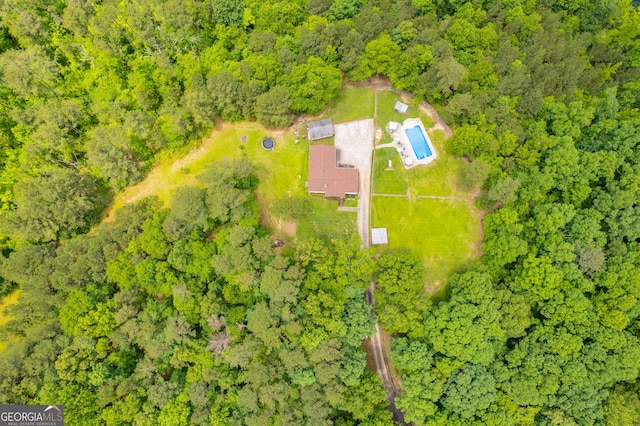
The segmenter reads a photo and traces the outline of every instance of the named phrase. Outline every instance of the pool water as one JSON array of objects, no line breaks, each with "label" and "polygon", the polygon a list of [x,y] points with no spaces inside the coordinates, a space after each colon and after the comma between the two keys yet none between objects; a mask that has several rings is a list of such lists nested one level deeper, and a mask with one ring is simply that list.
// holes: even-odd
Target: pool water
[{"label": "pool water", "polygon": [[420,126],[416,125],[415,127],[409,128],[405,130],[407,136],[410,142],[416,156],[418,160],[421,160],[432,155],[430,148]]}]

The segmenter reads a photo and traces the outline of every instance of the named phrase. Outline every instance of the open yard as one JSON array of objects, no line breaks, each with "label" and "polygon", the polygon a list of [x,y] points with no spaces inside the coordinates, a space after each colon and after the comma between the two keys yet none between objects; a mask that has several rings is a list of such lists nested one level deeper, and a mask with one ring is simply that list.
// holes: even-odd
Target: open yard
[{"label": "open yard", "polygon": [[356,212],[338,212],[338,200],[327,200],[320,194],[313,194],[307,197],[307,210],[303,217],[296,218],[297,230],[296,234],[298,238],[319,238],[327,242],[338,238],[351,236],[357,233],[356,218]]},{"label": "open yard", "polygon": [[[115,210],[124,204],[151,195],[158,196],[167,206],[177,187],[197,183],[196,177],[209,163],[227,158],[239,158],[245,155],[256,167],[260,182],[259,191],[267,201],[288,195],[306,195],[304,187],[308,147],[302,142],[295,145],[293,133],[287,132],[273,132],[255,123],[225,123],[213,132],[199,147],[182,158],[165,160],[156,166],[142,182],[127,189],[116,198],[114,204]],[[260,145],[264,136],[272,136],[277,143],[274,151],[265,151]],[[240,139],[243,135],[247,135],[247,141],[243,143]]]},{"label": "open yard", "polygon": [[322,117],[331,118],[334,123],[341,123],[374,117],[375,101],[375,91],[370,89],[354,87],[341,89],[336,98],[332,100]]},{"label": "open yard", "polygon": [[[413,193],[424,195],[470,197],[468,193],[456,188],[456,181],[464,161],[445,153],[445,135],[441,130],[429,132],[430,138],[438,154],[438,158],[428,165],[415,167],[409,170],[405,169],[395,148],[382,148],[374,151],[374,162],[373,173],[374,179],[373,192],[377,194],[406,194],[410,188]],[[388,170],[388,160],[392,160],[393,170]]]},{"label": "open yard", "polygon": [[468,202],[438,199],[420,199],[414,200],[398,197],[373,197],[372,218],[372,227],[387,227],[389,243],[387,246],[376,246],[379,250],[394,249],[406,249],[411,251],[424,261],[427,272],[427,278],[429,286],[436,286],[444,281],[452,273],[458,270],[476,256],[476,246],[480,230],[480,226],[475,208]]},{"label": "open yard", "polygon": [[[125,204],[155,194],[167,207],[177,187],[198,184],[196,177],[209,163],[227,158],[239,158],[243,156],[250,160],[256,167],[259,180],[258,195],[263,207],[263,220],[276,232],[280,231],[280,225],[270,213],[274,200],[287,197],[308,199],[309,213],[296,218],[297,230],[295,234],[305,236],[312,235],[329,240],[345,233],[345,227],[357,232],[355,214],[337,211],[337,201],[325,202],[308,196],[305,184],[308,173],[308,144],[305,139],[296,144],[292,131],[271,131],[256,123],[223,123],[199,147],[181,158],[166,159],[158,164],[142,182],[127,189],[116,198],[109,213]],[[277,144],[273,151],[265,151],[261,146],[261,141],[266,136],[272,136]],[[292,237],[283,232],[281,238],[291,241]],[[243,143],[240,138],[247,135],[247,141]]]}]

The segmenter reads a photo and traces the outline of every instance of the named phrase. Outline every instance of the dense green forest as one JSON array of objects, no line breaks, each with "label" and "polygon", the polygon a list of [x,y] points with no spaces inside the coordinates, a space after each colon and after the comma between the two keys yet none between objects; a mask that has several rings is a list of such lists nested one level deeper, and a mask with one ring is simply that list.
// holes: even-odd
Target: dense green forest
[{"label": "dense green forest", "polygon": [[[0,403],[64,403],[69,424],[392,424],[380,379],[367,370],[360,342],[371,334],[376,321],[394,336],[391,357],[403,380],[395,403],[414,424],[595,424],[628,425],[640,420],[640,328],[640,14],[628,0],[504,0],[465,2],[452,0],[132,1],[10,1],[0,2],[0,295],[21,287],[20,301],[11,309],[12,321],[1,331],[14,342],[0,354]],[[199,178],[199,185],[178,189],[169,210],[150,200],[119,210],[115,221],[97,226],[102,210],[119,190],[141,179],[159,156],[196,142],[214,127],[214,120],[257,120],[270,127],[288,126],[295,114],[321,112],[346,80],[361,81],[377,75],[389,76],[391,85],[432,102],[455,131],[447,149],[469,159],[460,179],[467,186],[483,185],[477,204],[486,211],[481,259],[448,280],[448,299],[433,304],[422,290],[425,271],[408,253],[391,253],[377,258],[353,241],[303,241],[283,252],[275,252],[268,231],[260,225],[253,167],[245,161],[213,164]],[[375,314],[364,300],[364,287],[377,281]]]},{"label": "dense green forest", "polygon": [[[360,350],[361,341],[372,334],[376,319],[362,294],[377,272],[369,251],[360,251],[358,241],[337,243],[332,252],[316,240],[303,243],[288,257],[274,251],[270,237],[260,223],[251,164],[245,161],[214,163],[198,178],[202,186],[182,187],[175,193],[171,209],[161,209],[151,200],[120,210],[115,221],[63,245],[43,244],[16,251],[2,268],[5,276],[21,283],[23,298],[8,330],[26,337],[5,351],[0,361],[2,402],[29,401],[56,401],[64,405],[68,424],[189,424],[325,424],[388,424],[391,417],[379,378],[365,368],[365,353]],[[361,266],[355,274],[351,267],[354,263]]]}]

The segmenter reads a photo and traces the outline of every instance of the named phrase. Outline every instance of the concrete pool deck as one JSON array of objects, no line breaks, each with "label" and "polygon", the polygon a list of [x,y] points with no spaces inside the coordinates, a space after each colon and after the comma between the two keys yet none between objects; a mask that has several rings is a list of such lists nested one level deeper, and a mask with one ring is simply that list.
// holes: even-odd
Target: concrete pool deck
[{"label": "concrete pool deck", "polygon": [[[421,165],[425,165],[430,163],[438,157],[437,153],[420,118],[408,118],[402,123],[398,123],[397,129],[391,133],[394,140],[391,144],[385,144],[385,146],[394,147],[402,158],[402,162],[405,168],[408,169]],[[418,159],[405,130],[417,126],[421,129],[429,149],[431,151],[431,155],[422,159]],[[375,147],[380,149],[381,146]]]}]

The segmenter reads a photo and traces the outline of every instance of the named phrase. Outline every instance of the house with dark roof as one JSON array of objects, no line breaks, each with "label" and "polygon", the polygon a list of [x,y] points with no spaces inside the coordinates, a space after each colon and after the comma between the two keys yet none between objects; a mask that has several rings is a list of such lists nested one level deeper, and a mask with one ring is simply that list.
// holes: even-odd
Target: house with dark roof
[{"label": "house with dark roof", "polygon": [[313,122],[309,122],[307,126],[308,138],[311,141],[332,137],[334,136],[334,128],[331,119],[326,119]]},{"label": "house with dark roof", "polygon": [[342,199],[347,195],[354,195],[358,194],[359,184],[359,173],[357,169],[348,167],[337,167],[337,150],[334,146],[324,145],[311,145],[309,151],[309,170],[308,189],[309,193],[324,193],[326,198],[337,198]]}]

